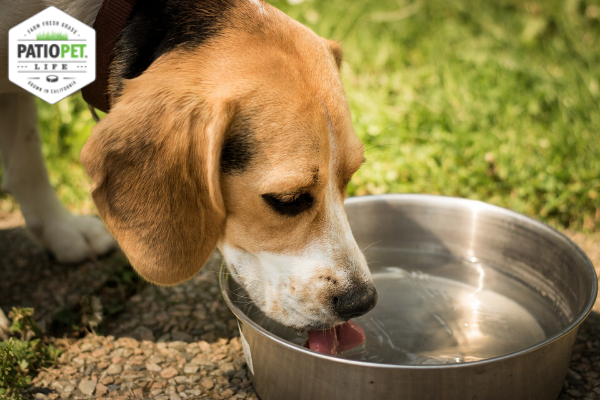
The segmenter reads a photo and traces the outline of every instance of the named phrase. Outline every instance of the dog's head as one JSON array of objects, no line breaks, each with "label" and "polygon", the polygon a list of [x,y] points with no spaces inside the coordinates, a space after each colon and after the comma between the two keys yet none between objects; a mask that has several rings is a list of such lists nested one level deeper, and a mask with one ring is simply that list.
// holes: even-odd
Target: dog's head
[{"label": "dog's head", "polygon": [[92,194],[102,218],[138,272],[149,281],[169,286],[192,277],[203,265],[216,246],[221,250],[231,273],[267,315],[285,325],[300,329],[323,329],[371,310],[377,297],[364,256],[352,236],[343,207],[347,183],[363,161],[363,147],[353,131],[348,106],[338,72],[341,56],[339,46],[318,36],[270,6],[260,3],[255,16],[249,19],[252,9],[233,10],[227,27],[200,46],[173,50],[157,59],[141,76],[127,81],[112,111],[96,126],[82,153],[82,161],[93,181]]}]

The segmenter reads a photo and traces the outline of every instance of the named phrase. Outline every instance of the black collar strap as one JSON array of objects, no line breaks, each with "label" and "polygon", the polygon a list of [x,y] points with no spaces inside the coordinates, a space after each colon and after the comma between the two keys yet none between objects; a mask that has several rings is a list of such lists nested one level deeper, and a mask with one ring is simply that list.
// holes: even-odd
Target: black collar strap
[{"label": "black collar strap", "polygon": [[119,36],[129,18],[135,4],[137,0],[104,0],[99,11],[93,26],[96,32],[96,80],[82,89],[83,98],[93,107],[105,112],[109,112],[110,108],[108,89],[109,69],[112,59],[114,49]]}]

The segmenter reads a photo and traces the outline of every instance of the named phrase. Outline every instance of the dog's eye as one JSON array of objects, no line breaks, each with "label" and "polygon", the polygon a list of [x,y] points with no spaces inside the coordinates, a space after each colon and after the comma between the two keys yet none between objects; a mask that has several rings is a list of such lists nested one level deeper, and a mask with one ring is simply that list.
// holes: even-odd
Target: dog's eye
[{"label": "dog's eye", "polygon": [[295,216],[308,209],[313,205],[313,196],[309,193],[298,193],[294,194],[284,194],[280,195],[270,194],[262,194],[263,199],[273,210],[282,215],[289,216]]}]

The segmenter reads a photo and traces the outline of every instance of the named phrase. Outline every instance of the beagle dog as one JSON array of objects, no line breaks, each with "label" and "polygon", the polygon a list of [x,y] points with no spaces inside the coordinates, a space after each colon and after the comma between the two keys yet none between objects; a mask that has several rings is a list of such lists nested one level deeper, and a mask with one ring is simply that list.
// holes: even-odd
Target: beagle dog
[{"label": "beagle dog", "polygon": [[[218,247],[231,273],[266,316],[297,330],[325,329],[372,310],[378,298],[365,259],[350,231],[344,208],[347,183],[364,161],[363,146],[353,130],[349,108],[339,74],[342,53],[338,44],[322,38],[262,0],[139,0],[115,47],[109,81],[111,111],[96,125],[81,153],[81,160],[93,183],[91,193],[103,222],[141,276],[158,285],[173,285],[191,278]],[[5,0],[0,22],[0,146],[4,169],[3,187],[18,199],[28,226],[42,237],[43,242],[59,261],[76,261],[88,255],[102,254],[112,247],[112,239],[93,218],[73,217],[62,208],[51,191],[41,159],[32,96],[19,91],[6,80],[6,35],[9,28],[51,4],[91,25],[102,0],[28,0]]]}]

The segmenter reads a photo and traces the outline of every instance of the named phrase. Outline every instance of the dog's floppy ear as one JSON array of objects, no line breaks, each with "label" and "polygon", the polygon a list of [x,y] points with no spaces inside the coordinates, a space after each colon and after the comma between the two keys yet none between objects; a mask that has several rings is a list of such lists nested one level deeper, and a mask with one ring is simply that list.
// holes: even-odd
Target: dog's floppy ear
[{"label": "dog's floppy ear", "polygon": [[81,161],[93,181],[92,196],[104,222],[123,250],[133,266],[145,279],[160,285],[172,285],[190,278],[200,270],[214,249],[223,229],[225,217],[224,205],[219,185],[219,161],[224,134],[229,124],[231,114],[224,102],[217,104],[200,100],[192,88],[175,84],[166,87],[161,81],[143,75],[127,82],[121,98],[110,112],[94,129],[81,154]]},{"label": "dog's floppy ear", "polygon": [[343,52],[339,42],[332,40],[326,40],[328,46],[330,50],[333,55],[339,70],[341,66],[342,61],[343,57]]}]

